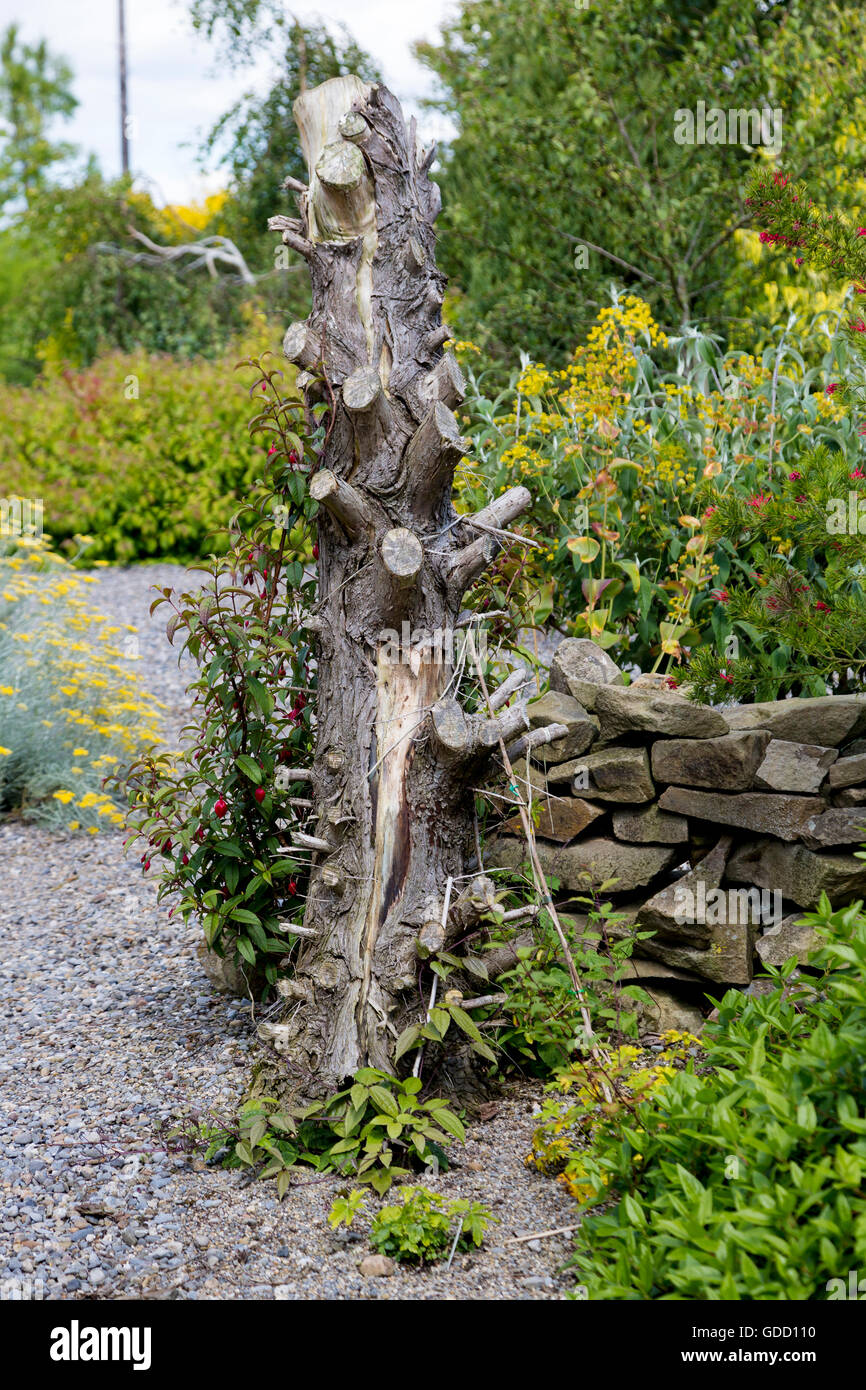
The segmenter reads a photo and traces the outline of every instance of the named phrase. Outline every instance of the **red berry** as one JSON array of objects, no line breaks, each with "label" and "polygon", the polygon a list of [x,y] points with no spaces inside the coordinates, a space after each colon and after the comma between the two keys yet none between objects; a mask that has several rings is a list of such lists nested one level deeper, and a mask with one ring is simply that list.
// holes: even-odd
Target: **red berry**
[{"label": "red berry", "polygon": [[214,808],[214,812],[218,817],[222,817],[228,809],[228,803],[220,796],[215,803]]},{"label": "red berry", "polygon": [[182,857],[182,863],[185,867],[189,862],[189,857],[185,852]]},{"label": "red berry", "polygon": [[264,801],[266,794],[265,789],[261,787],[255,788],[254,796],[257,802],[260,804]]}]

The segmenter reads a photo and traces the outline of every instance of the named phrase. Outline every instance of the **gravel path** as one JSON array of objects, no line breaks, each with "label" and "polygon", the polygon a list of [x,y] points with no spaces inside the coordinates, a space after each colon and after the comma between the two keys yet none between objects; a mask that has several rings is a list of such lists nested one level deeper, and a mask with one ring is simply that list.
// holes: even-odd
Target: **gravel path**
[{"label": "gravel path", "polygon": [[[45,1297],[271,1299],[562,1299],[573,1281],[560,1270],[570,1250],[569,1236],[512,1244],[513,1237],[571,1224],[575,1207],[563,1188],[524,1167],[540,1089],[526,1083],[512,1088],[486,1123],[474,1123],[452,1169],[434,1184],[442,1194],[485,1201],[500,1218],[480,1252],[456,1256],[451,1271],[398,1269],[389,1277],[363,1278],[357,1266],[369,1247],[352,1233],[331,1234],[325,1219],[341,1180],[300,1178],[280,1204],[273,1186],[168,1154],[159,1136],[161,1122],[191,1111],[215,1117],[233,1114],[246,1086],[253,1049],[248,1005],[212,991],[197,954],[198,935],[157,905],[155,884],[142,880],[135,859],[124,859],[121,834],[87,838],[55,834],[12,820],[0,825],[4,889],[0,905],[0,1010],[4,1036],[0,1066],[0,1280],[17,1280]],[[173,728],[184,721],[183,683],[159,617],[147,620],[151,583],[176,583],[184,571],[162,565],[102,572],[90,601],[121,621],[141,625],[141,675],[151,690],[168,704]]]}]

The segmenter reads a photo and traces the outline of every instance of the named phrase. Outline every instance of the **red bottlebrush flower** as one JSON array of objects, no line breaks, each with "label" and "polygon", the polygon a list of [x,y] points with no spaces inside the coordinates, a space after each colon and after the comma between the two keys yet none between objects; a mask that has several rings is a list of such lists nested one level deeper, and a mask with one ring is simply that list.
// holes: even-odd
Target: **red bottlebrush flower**
[{"label": "red bottlebrush flower", "polygon": [[773,177],[773,181],[775,185],[783,188],[788,184],[790,176],[782,173],[781,171],[775,171]]},{"label": "red bottlebrush flower", "polygon": [[718,509],[714,506],[710,506],[706,508],[703,514],[704,519],[708,518],[714,514]]},{"label": "red bottlebrush flower", "polygon": [[718,602],[723,604],[729,602],[729,594],[726,588],[721,588],[723,589],[716,590],[713,595]]},{"label": "red bottlebrush flower", "polygon": [[799,494],[794,500],[798,503],[804,503],[808,500],[807,495],[803,494]]},{"label": "red bottlebrush flower", "polygon": [[266,794],[265,788],[259,787],[255,789],[254,794],[255,800],[260,804],[264,801]]},{"label": "red bottlebrush flower", "polygon": [[802,475],[799,471],[795,470],[788,474],[789,480],[795,481],[801,479]]},{"label": "red bottlebrush flower", "polygon": [[218,817],[222,817],[226,812],[228,808],[228,804],[223,797],[219,797],[214,805],[214,812]]},{"label": "red bottlebrush flower", "polygon": [[665,679],[664,683],[667,689],[676,690],[678,687],[678,681],[674,677],[670,676]]},{"label": "red bottlebrush flower", "polygon": [[862,435],[866,435],[866,424],[863,424],[858,427],[858,434],[862,436]]},{"label": "red bottlebrush flower", "polygon": [[825,394],[829,396],[835,393],[838,388],[838,383],[829,383],[825,389]]},{"label": "red bottlebrush flower", "polygon": [[817,611],[826,612],[830,612],[830,606],[821,601],[817,601],[814,606]]},{"label": "red bottlebrush flower", "polygon": [[852,479],[861,479],[866,478],[866,474],[859,467],[849,473],[849,477]]},{"label": "red bottlebrush flower", "polygon": [[729,684],[733,684],[733,677],[725,671],[719,671],[719,675],[721,679],[725,682]]},{"label": "red bottlebrush flower", "polygon": [[748,499],[748,505],[755,509],[765,506],[771,499],[770,495],[760,494]]},{"label": "red bottlebrush flower", "polygon": [[859,227],[857,230],[857,236],[866,236],[866,227]]},{"label": "red bottlebrush flower", "polygon": [[861,318],[860,318],[849,323],[849,327],[855,332],[860,333],[866,333],[866,322]]}]

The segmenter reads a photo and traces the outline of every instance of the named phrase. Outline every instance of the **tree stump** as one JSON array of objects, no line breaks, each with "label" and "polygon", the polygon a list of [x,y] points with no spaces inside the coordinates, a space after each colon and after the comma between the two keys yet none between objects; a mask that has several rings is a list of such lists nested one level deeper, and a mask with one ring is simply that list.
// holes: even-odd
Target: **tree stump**
[{"label": "tree stump", "polygon": [[[308,322],[289,326],[283,350],[303,371],[307,398],[331,403],[329,435],[309,491],[318,502],[319,588],[315,613],[319,635],[316,746],[312,785],[317,827],[300,955],[283,1018],[260,1026],[260,1034],[286,1058],[286,1076],[307,1096],[330,1091],[364,1064],[391,1071],[394,1041],[407,1021],[421,1021],[418,940],[443,944],[466,927],[466,914],[443,922],[447,880],[456,880],[452,902],[457,904],[473,842],[473,785],[496,743],[496,720],[468,718],[452,697],[454,631],[464,594],[499,550],[502,530],[531,503],[525,488],[512,489],[473,518],[458,518],[452,504],[453,472],[465,449],[452,408],[463,399],[463,379],[455,359],[442,351],[449,332],[440,320],[445,280],[436,267],[434,229],[441,196],[428,174],[434,151],[421,151],[397,101],[385,87],[344,76],[302,93],[293,107],[309,172],[309,187],[299,195],[300,220],[275,217],[270,224],[308,260],[313,306]],[[511,708],[501,715],[510,736],[517,721]]]}]

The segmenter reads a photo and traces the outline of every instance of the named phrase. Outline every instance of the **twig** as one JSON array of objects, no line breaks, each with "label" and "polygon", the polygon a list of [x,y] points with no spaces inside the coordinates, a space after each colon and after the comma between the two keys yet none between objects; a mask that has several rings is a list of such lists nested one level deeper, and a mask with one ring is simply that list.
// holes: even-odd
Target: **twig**
[{"label": "twig", "polygon": [[503,1244],[522,1243],[535,1239],[542,1239],[562,1234],[567,1234],[572,1232],[578,1228],[579,1223],[558,1228],[507,1239]]},{"label": "twig", "polygon": [[459,1220],[457,1230],[451,1248],[446,1267],[446,1273],[450,1270],[460,1235],[462,1231],[464,1218],[461,1216]]},{"label": "twig", "polygon": [[[442,917],[442,927],[445,928],[449,911],[452,888],[454,880],[449,874],[446,886]],[[437,997],[438,975],[434,975],[426,1017],[428,1022]],[[418,1052],[413,1066],[412,1075],[417,1078],[420,1074],[421,1064],[424,1050],[423,1045]]]},{"label": "twig", "polygon": [[[590,1053],[602,1063],[606,1060],[595,1042],[591,1018],[569,945],[557,913],[538,854],[533,826],[513,771],[504,741],[501,737],[499,743],[500,752],[511,789],[517,798],[517,807],[526,840],[537,890],[543,899],[564,953],[564,957],[587,1037],[591,1044]],[[490,697],[477,650],[472,640],[472,655],[480,687],[485,701],[490,709]],[[607,1083],[603,1082],[604,1090],[608,1090]],[[605,1098],[610,1101],[612,1097],[608,1093]]]}]

